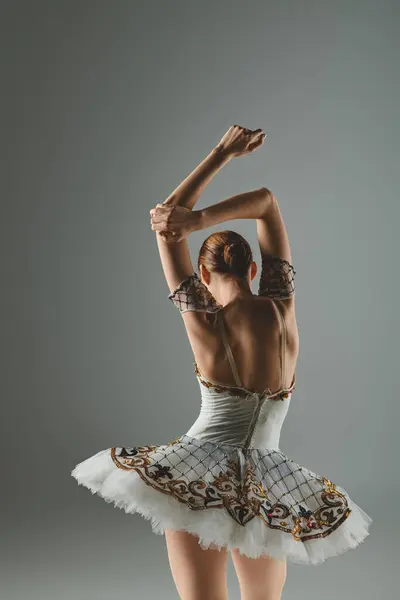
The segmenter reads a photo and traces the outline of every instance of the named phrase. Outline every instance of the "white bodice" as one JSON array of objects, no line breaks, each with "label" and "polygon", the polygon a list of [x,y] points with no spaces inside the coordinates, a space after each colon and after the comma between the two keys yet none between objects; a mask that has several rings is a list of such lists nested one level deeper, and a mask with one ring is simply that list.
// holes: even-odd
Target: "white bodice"
[{"label": "white bodice", "polygon": [[191,437],[204,441],[237,445],[249,448],[265,448],[279,450],[280,432],[289,407],[291,392],[283,399],[272,399],[265,395],[257,392],[251,393],[246,397],[233,395],[231,391],[222,392],[206,387],[199,381],[201,393],[201,407],[199,416],[187,433]]}]

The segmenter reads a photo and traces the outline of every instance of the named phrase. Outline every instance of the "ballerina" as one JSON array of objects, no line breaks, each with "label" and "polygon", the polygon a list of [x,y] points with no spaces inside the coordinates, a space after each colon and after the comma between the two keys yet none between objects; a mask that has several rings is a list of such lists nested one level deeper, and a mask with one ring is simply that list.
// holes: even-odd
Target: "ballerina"
[{"label": "ballerina", "polygon": [[[181,600],[227,600],[226,563],[230,552],[238,578],[242,600],[279,600],[286,580],[287,563],[318,564],[355,547],[367,537],[372,520],[339,485],[299,464],[282,452],[279,445],[281,429],[296,385],[296,366],[299,349],[299,336],[295,313],[295,275],[287,233],[275,195],[266,187],[235,195],[201,210],[195,210],[195,205],[202,191],[220,169],[234,158],[251,154],[263,145],[266,135],[261,129],[252,131],[236,125],[231,127],[207,156],[163,203],[150,210],[151,229],[155,232],[163,270],[170,292],[168,297],[181,314],[194,356],[194,370],[200,387],[201,409],[197,419],[186,433],[167,443],[155,445],[107,448],[78,464],[71,473],[78,482],[129,513],[138,513],[150,520],[153,532],[165,535],[171,571]],[[210,234],[201,245],[195,272],[186,240],[189,234],[233,219],[255,219],[261,259],[261,271],[258,295],[251,291],[251,282],[258,272],[249,243],[237,232],[225,230]]]}]

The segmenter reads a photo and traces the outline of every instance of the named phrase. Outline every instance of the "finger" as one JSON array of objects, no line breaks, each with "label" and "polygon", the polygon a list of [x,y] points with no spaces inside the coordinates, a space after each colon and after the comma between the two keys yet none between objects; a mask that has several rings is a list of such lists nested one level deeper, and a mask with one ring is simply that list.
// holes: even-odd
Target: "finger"
[{"label": "finger", "polygon": [[178,236],[172,233],[165,231],[163,231],[158,234],[164,239],[164,240],[170,242],[174,242],[178,241]]},{"label": "finger", "polygon": [[259,147],[264,143],[264,139],[266,139],[262,136],[260,136],[257,140],[248,145],[248,151],[251,152],[258,148]]},{"label": "finger", "polygon": [[151,228],[154,230],[163,230],[167,232],[172,233],[174,232],[172,226],[164,219],[152,219],[151,222]]},{"label": "finger", "polygon": [[262,129],[259,129],[254,132],[254,141],[260,137],[265,135]]},{"label": "finger", "polygon": [[165,222],[165,216],[155,214],[151,216],[151,220],[150,218],[152,224],[160,224]]},{"label": "finger", "polygon": [[157,204],[154,210],[155,210],[156,213],[164,213],[164,214],[172,211],[173,207],[169,205],[159,204]]},{"label": "finger", "polygon": [[254,131],[249,131],[249,132],[247,135],[252,144],[256,139],[258,139],[262,132],[261,130],[256,130]]},{"label": "finger", "polygon": [[264,141],[264,137],[262,136],[254,142],[253,147],[254,145],[253,150],[254,150],[263,145]]},{"label": "finger", "polygon": [[156,216],[152,216],[150,219],[150,221],[151,225],[155,227],[160,228],[166,229],[167,227],[166,221],[165,218]]},{"label": "finger", "polygon": [[168,233],[173,233],[168,230],[164,223],[152,223],[151,228],[154,231],[164,231]]},{"label": "finger", "polygon": [[152,215],[160,214],[161,213],[163,209],[159,207],[155,207],[155,208],[150,209],[149,214]]},{"label": "finger", "polygon": [[158,221],[163,219],[166,220],[170,215],[171,211],[171,207],[161,206],[163,205],[158,205],[158,206],[150,211],[151,217],[153,219],[158,220]]},{"label": "finger", "polygon": [[153,208],[149,210],[150,214],[165,214],[172,211],[174,207],[171,205],[158,204]]}]

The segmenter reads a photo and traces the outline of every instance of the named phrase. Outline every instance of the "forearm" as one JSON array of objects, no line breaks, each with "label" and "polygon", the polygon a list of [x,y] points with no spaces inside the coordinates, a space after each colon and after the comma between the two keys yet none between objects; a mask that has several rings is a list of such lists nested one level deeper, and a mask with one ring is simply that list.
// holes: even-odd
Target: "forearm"
[{"label": "forearm", "polygon": [[165,205],[179,205],[192,210],[200,195],[204,189],[223,166],[231,160],[231,156],[227,153],[222,151],[215,147],[193,171],[179,185],[162,204]]},{"label": "forearm", "polygon": [[197,230],[205,229],[225,221],[237,219],[257,219],[265,217],[274,198],[273,194],[265,187],[248,192],[238,194],[220,202],[199,211],[198,225]]}]

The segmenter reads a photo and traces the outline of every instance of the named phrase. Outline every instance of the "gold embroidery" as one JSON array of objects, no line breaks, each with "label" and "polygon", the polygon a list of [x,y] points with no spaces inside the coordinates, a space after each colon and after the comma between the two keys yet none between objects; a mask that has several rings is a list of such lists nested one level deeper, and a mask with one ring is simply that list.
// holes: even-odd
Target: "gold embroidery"
[{"label": "gold embroidery", "polygon": [[[194,361],[194,371],[199,380],[201,384],[208,388],[214,389],[213,390],[218,393],[221,392],[226,392],[233,396],[237,396],[246,398],[251,393],[258,393],[256,392],[251,392],[251,390],[246,390],[240,387],[231,386],[227,386],[220,384],[215,383],[208,380],[203,377],[199,369],[196,361]],[[284,400],[288,399],[292,391],[296,388],[295,380],[289,390],[278,391],[275,395],[270,396],[269,400]],[[259,395],[263,395],[260,392]]]},{"label": "gold embroidery", "polygon": [[[111,457],[118,468],[128,471],[135,471],[146,484],[188,506],[193,510],[204,510],[208,508],[222,508],[240,525],[244,526],[254,518],[260,518],[268,528],[281,530],[291,534],[294,540],[302,542],[313,539],[326,537],[336,529],[351,513],[346,497],[336,489],[336,485],[326,478],[314,477],[321,485],[321,490],[313,495],[321,506],[312,512],[300,503],[298,509],[280,502],[276,502],[258,479],[250,462],[245,458],[244,468],[240,459],[231,460],[226,454],[225,466],[209,480],[199,477],[193,480],[181,473],[178,480],[173,474],[173,467],[165,463],[168,457],[164,454],[165,462],[156,459],[156,455],[163,454],[165,449],[180,443],[174,440],[165,446],[145,446],[129,448],[111,448]],[[233,450],[233,455],[242,451],[238,446]]]},{"label": "gold embroidery", "polygon": [[169,446],[173,445],[178,442],[181,438],[181,436],[178,436],[176,437],[167,444],[167,446]]}]

